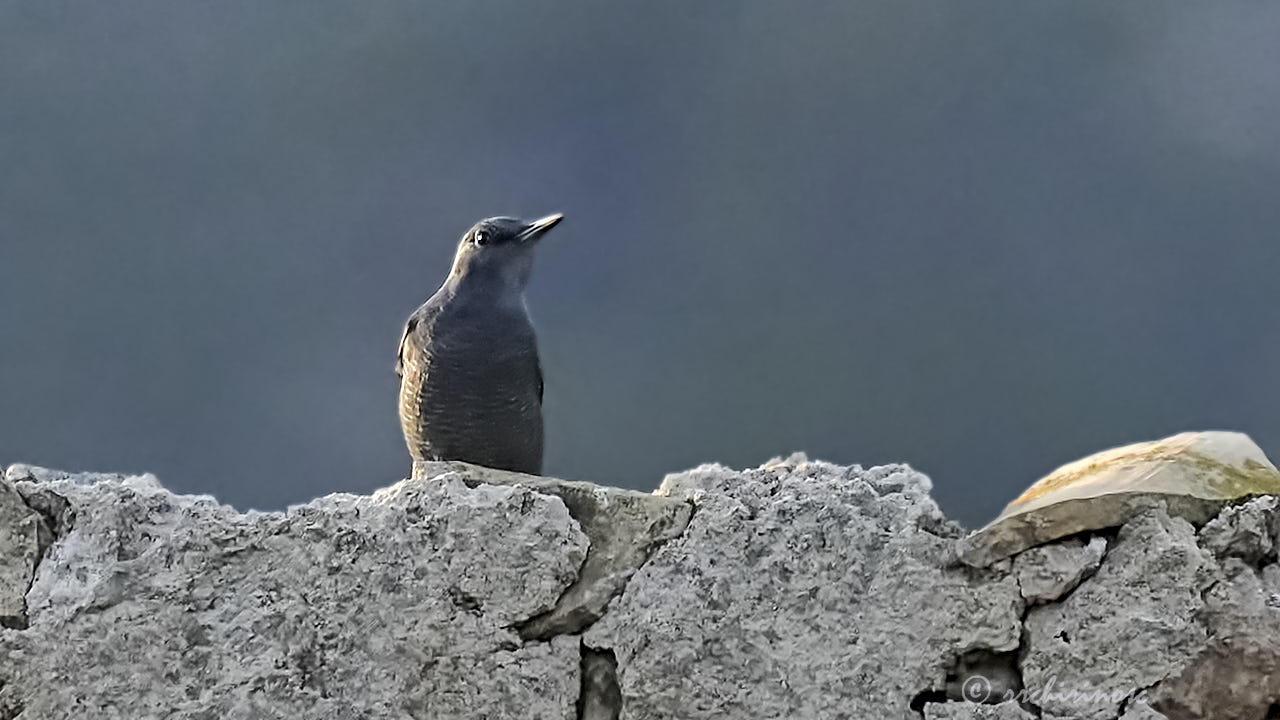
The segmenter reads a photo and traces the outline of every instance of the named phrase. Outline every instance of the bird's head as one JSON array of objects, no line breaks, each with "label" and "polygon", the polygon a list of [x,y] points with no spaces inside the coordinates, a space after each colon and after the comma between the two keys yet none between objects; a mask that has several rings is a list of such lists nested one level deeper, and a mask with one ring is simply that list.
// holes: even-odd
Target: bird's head
[{"label": "bird's head", "polygon": [[536,220],[530,221],[507,217],[488,218],[477,223],[464,235],[459,243],[449,278],[461,282],[499,283],[502,287],[523,291],[531,273],[534,246],[543,235],[562,220],[562,214],[553,214]]}]

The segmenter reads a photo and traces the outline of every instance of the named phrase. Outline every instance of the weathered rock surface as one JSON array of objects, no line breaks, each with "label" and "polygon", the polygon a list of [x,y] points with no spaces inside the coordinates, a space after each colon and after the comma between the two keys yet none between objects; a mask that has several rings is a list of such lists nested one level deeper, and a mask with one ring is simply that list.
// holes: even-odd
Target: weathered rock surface
[{"label": "weathered rock surface", "polygon": [[1198,525],[1213,517],[1227,502],[1258,495],[1280,494],[1280,472],[1248,436],[1231,431],[1187,432],[1156,441],[1134,444],[1101,452],[1062,466],[1030,487],[994,521],[965,539],[960,546],[962,560],[982,567],[1031,547],[1086,531],[1115,527],[1156,506]]},{"label": "weathered rock surface", "polygon": [[1226,508],[1215,518],[1204,526],[1200,533],[1202,545],[1219,557],[1238,557],[1255,564],[1275,557],[1276,509],[1278,499],[1274,496],[1264,496],[1240,505]]},{"label": "weathered rock surface", "polygon": [[28,505],[10,483],[0,483],[0,626],[21,628],[27,625],[26,601],[25,596],[35,577],[36,569],[45,548],[52,540],[52,534],[39,512]]},{"label": "weathered rock surface", "polygon": [[414,478],[442,477],[448,474],[456,475],[470,486],[485,484],[523,486],[560,498],[590,540],[589,550],[577,578],[552,609],[530,620],[519,629],[525,639],[543,639],[557,635],[580,632],[601,616],[609,601],[621,592],[626,583],[660,544],[682,533],[689,521],[693,506],[684,501],[623,489],[502,471],[454,462],[417,462],[413,471]]},{"label": "weathered rock surface", "polygon": [[1037,717],[1012,701],[992,705],[954,702],[948,703],[928,703],[924,709],[925,720],[1033,720]]},{"label": "weathered rock surface", "polygon": [[419,476],[368,496],[334,495],[279,513],[238,512],[207,497],[173,496],[148,476],[74,475],[15,465],[0,485],[0,600],[16,619],[0,630],[0,718],[340,719],[535,718],[622,720],[722,718],[1235,719],[1265,720],[1280,701],[1280,510],[1273,496],[1231,502],[1197,526],[1161,502],[1090,536],[1067,536],[978,568],[960,561],[962,529],[945,519],[929,496],[929,480],[905,466],[840,467],[795,456],[740,473],[712,465],[669,477],[656,496],[446,463],[418,468]]},{"label": "weathered rock surface", "polygon": [[57,493],[76,511],[73,526],[46,554],[27,599],[29,629],[0,633],[0,709],[0,718],[326,718],[419,717],[572,718],[579,691],[579,641],[568,636],[543,643],[522,643],[513,626],[550,609],[575,578],[588,542],[559,499],[521,488],[485,486],[471,490],[458,479],[407,481],[368,497],[335,495],[280,513],[239,513],[208,498],[173,496],[151,478],[79,475],[38,483],[18,479],[17,488]]},{"label": "weathered rock surface", "polygon": [[1107,547],[1106,539],[1096,535],[1086,543],[1082,540],[1073,539],[1029,549],[1018,556],[1013,565],[1022,596],[1030,603],[1043,603],[1057,600],[1071,591],[1088,575],[1095,571],[1101,562]]},{"label": "weathered rock surface", "polygon": [[948,553],[960,529],[947,522],[928,495],[929,479],[901,465],[864,470],[796,460],[741,473],[712,465],[667,478],[660,493],[692,499],[697,509],[684,535],[660,548],[585,638],[589,646],[611,648],[617,656],[625,716],[630,720],[665,718],[826,718],[911,717],[909,703],[918,692],[945,687],[949,668],[962,652],[979,648],[1010,652],[1019,646],[1021,601],[1014,578],[951,565]]},{"label": "weathered rock surface", "polygon": [[1167,720],[1166,716],[1150,707],[1145,701],[1138,700],[1130,704],[1126,707],[1125,712],[1121,715],[1120,720]]},{"label": "weathered rock surface", "polygon": [[1123,527],[1104,564],[1061,603],[1031,608],[1025,622],[1028,640],[1022,665],[1024,684],[1031,689],[1051,688],[1037,703],[1044,711],[1062,716],[1093,719],[1116,718],[1127,698],[1185,668],[1206,644],[1206,628],[1197,622],[1195,615],[1203,609],[1202,592],[1214,582],[1217,569],[1210,554],[1197,546],[1194,528],[1188,522],[1156,510],[1143,515]]},{"label": "weathered rock surface", "polygon": [[1217,582],[1206,589],[1203,596],[1204,608],[1198,619],[1209,636],[1193,660],[1151,692],[1152,702],[1170,718],[1259,718],[1276,716],[1259,712],[1280,700],[1280,567],[1273,563],[1259,568],[1250,566],[1232,557],[1222,564]]}]

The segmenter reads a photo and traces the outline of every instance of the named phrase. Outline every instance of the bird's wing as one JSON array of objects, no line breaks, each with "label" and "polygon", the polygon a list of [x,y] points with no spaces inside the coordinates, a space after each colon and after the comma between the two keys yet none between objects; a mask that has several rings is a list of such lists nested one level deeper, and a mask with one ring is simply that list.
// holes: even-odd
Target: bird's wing
[{"label": "bird's wing", "polygon": [[397,375],[403,378],[406,367],[409,363],[420,359],[415,356],[417,349],[412,341],[413,336],[424,326],[430,327],[438,315],[443,311],[444,305],[441,295],[437,293],[412,313],[407,320],[399,344],[396,367]]},{"label": "bird's wing", "polygon": [[399,345],[396,366],[396,372],[398,376],[403,377],[406,359],[405,354],[409,339],[411,335],[418,326],[419,318],[419,313],[415,311],[408,319],[405,325]]},{"label": "bird's wing", "polygon": [[544,393],[544,380],[540,365],[540,362],[535,361],[535,367],[537,375],[537,385],[538,389],[537,394],[539,405],[540,407],[542,405]]}]

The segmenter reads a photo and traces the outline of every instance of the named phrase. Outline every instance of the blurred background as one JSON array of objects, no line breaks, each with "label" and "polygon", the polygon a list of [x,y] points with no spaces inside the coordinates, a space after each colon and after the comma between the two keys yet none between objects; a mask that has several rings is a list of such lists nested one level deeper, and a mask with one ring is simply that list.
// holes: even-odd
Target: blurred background
[{"label": "blurred background", "polygon": [[404,318],[443,280],[458,237],[481,216],[567,214],[543,244],[529,294],[546,369],[547,474],[651,490],[665,474],[711,460],[744,467],[796,450],[841,463],[907,462],[932,476],[943,509],[971,526],[989,519],[1025,486],[1061,463],[1106,447],[1189,429],[1238,428],[1280,456],[1280,3],[991,2],[723,3],[224,1],[0,4],[0,458],[69,469],[151,471],[175,491],[211,493],[238,507],[276,508],[336,490],[364,492],[402,478],[409,468],[396,417],[395,350]]}]

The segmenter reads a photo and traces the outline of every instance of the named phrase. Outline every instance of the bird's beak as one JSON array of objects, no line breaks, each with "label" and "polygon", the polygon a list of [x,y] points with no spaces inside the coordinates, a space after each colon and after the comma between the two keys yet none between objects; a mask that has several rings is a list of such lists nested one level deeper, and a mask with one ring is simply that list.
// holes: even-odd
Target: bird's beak
[{"label": "bird's beak", "polygon": [[539,219],[532,222],[525,226],[518,237],[521,242],[525,242],[535,240],[559,223],[563,218],[562,214],[556,213]]}]

